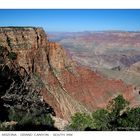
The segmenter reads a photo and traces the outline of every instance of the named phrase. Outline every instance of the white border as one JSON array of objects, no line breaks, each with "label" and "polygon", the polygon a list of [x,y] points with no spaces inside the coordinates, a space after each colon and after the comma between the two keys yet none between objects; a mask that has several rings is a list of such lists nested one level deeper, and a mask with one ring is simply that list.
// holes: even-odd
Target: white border
[{"label": "white border", "polygon": [[[37,132],[39,131],[24,132],[26,131],[14,132],[15,131],[8,132],[4,131],[6,132],[0,132],[0,139],[1,138],[5,140],[9,139],[10,137],[10,140],[19,140],[24,139],[22,140],[28,139],[32,139],[37,140],[35,139],[48,140],[46,139],[53,140],[91,140],[89,139],[94,140],[123,140],[127,139],[128,140],[132,140],[140,137],[140,133],[138,132],[101,132],[97,131],[87,132],[75,132],[69,131],[65,132],[59,131],[53,132],[43,131]],[[46,136],[37,136],[37,134],[45,134],[46,132]],[[1,136],[1,135],[6,134],[10,136]],[[68,134],[72,134],[72,136],[67,136]],[[18,136],[13,136],[16,134]],[[48,135],[50,136],[47,136]],[[135,137],[136,136],[138,137]]]},{"label": "white border", "polygon": [[[0,9],[140,9],[140,0],[0,0]],[[39,139],[44,140],[42,139],[60,140],[64,140],[68,139],[69,140],[73,139],[80,140],[92,139],[97,140],[116,140],[121,139],[123,140],[128,139],[126,140],[138,139],[140,136],[140,132],[70,132],[74,135],[72,137],[58,136],[42,137],[38,137],[28,136],[30,137],[24,136],[26,137],[20,136],[15,136],[17,137],[12,136],[8,137],[9,136],[0,136],[0,139],[8,140],[9,139],[13,140],[26,139]],[[47,133],[54,134],[58,134],[62,133],[66,134],[66,132],[45,132]],[[38,133],[36,132],[23,132],[26,133]],[[14,131],[11,133],[15,133],[19,134],[21,132],[14,132]],[[0,132],[0,134],[3,133],[5,132]],[[11,132],[7,132],[5,133],[9,133]]]},{"label": "white border", "polygon": [[3,9],[7,8],[8,9],[13,9],[17,8],[20,9],[20,8],[24,9],[28,9],[33,8],[37,9],[41,8],[46,9],[115,9],[133,9],[131,8],[139,9],[140,7],[140,0],[0,0],[0,8]]}]

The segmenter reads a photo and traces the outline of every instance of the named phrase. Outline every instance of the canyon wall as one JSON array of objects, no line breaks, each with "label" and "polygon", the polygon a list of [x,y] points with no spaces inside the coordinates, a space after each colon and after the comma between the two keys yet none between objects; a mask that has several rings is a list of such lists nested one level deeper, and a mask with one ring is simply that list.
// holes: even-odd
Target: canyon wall
[{"label": "canyon wall", "polygon": [[[137,105],[138,101],[136,100],[139,95],[135,90],[133,86],[127,85],[120,80],[114,81],[116,80],[109,80],[103,77],[87,68],[79,66],[69,57],[63,47],[58,44],[54,42],[48,42],[47,36],[45,32],[42,28],[26,27],[9,27],[4,28],[0,28],[0,45],[17,54],[17,59],[13,62],[17,64],[26,71],[31,78],[36,80],[36,87],[40,89],[44,100],[50,104],[54,109],[55,112],[58,117],[69,120],[72,114],[76,112],[89,112],[93,111],[98,108],[103,107],[107,104],[109,100],[113,98],[119,94],[123,94],[125,98],[129,100],[132,105]],[[22,68],[20,72],[22,73]]]}]

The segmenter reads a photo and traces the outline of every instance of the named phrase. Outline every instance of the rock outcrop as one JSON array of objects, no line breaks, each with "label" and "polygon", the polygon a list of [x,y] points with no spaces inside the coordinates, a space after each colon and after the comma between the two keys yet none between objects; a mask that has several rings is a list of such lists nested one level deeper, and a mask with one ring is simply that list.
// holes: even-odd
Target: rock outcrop
[{"label": "rock outcrop", "polygon": [[99,75],[92,71],[87,68],[81,67],[79,66],[69,58],[66,52],[63,47],[58,44],[54,42],[49,42],[46,34],[42,28],[22,27],[9,27],[5,28],[0,28],[0,45],[17,54],[17,59],[14,61],[29,74],[31,78],[36,79],[36,85],[41,91],[42,96],[43,94],[43,99],[49,103],[53,108],[56,113],[56,116],[69,120],[72,114],[76,112],[89,112],[94,110],[100,107],[104,107],[110,99],[119,94],[123,94],[125,98],[131,101],[132,104],[136,104],[135,99],[137,97],[137,93],[133,91],[133,87],[125,84],[121,81],[109,80]]},{"label": "rock outcrop", "polygon": [[128,69],[130,71],[135,73],[140,74],[140,61],[137,62],[131,65]]}]

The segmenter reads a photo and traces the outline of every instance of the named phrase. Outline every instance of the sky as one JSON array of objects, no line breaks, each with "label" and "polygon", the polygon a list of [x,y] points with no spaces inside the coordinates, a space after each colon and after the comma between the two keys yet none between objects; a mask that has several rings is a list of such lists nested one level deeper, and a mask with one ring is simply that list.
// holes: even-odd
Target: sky
[{"label": "sky", "polygon": [[134,31],[140,31],[140,10],[106,10],[96,9],[88,10],[83,9],[79,10],[67,9],[63,10],[51,9],[32,9],[28,10],[26,9],[22,10],[14,9],[16,10],[1,9],[0,12],[0,26],[28,26],[43,27],[46,31],[50,32],[53,31],[73,32],[90,31],[96,31],[113,30]]}]

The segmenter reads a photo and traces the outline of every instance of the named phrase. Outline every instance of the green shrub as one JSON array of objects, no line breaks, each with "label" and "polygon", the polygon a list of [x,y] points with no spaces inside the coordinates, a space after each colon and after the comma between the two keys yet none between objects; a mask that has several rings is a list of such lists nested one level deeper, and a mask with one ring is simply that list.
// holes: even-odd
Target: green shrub
[{"label": "green shrub", "polygon": [[7,42],[9,47],[12,48],[11,39],[10,37],[7,37]]},{"label": "green shrub", "polygon": [[118,120],[119,127],[120,131],[121,129],[130,130],[140,130],[140,108],[138,107],[134,108],[133,108],[129,110],[123,114],[122,114]]},{"label": "green shrub", "polygon": [[41,99],[41,95],[34,89],[33,90],[32,84],[27,82],[28,81],[28,77],[27,77],[21,81],[16,82],[12,83],[9,89],[10,90],[7,90],[5,95],[1,97],[5,103],[4,105],[9,111],[9,120],[17,122],[17,125],[20,125],[21,127],[26,125],[46,125],[53,126],[53,121],[50,114],[54,115],[54,112],[50,105],[48,104]]},{"label": "green shrub", "polygon": [[38,125],[44,125],[53,126],[54,125],[54,121],[51,116],[50,114],[42,114],[42,115],[34,117],[33,120],[33,124]]},{"label": "green shrub", "polygon": [[118,95],[118,96],[110,101],[107,107],[108,109],[117,115],[120,115],[121,111],[123,111],[129,104],[129,102],[124,99],[122,95]]},{"label": "green shrub", "polygon": [[107,107],[107,109],[99,109],[92,113],[92,118],[90,115],[83,113],[76,113],[73,117],[72,115],[71,123],[68,128],[68,130],[85,130],[86,128],[90,128],[90,130],[110,131],[123,130],[140,130],[140,109],[139,107],[133,108],[128,108],[129,102],[124,99],[122,95],[120,95],[110,101]]},{"label": "green shrub", "polygon": [[94,112],[92,114],[94,126],[95,129],[100,130],[109,130],[110,126],[109,125],[110,118],[109,117],[109,112],[107,110],[103,109],[98,109],[100,110],[97,110]]},{"label": "green shrub", "polygon": [[72,121],[70,125],[69,124],[69,128],[66,128],[70,130],[82,131],[86,129],[88,127],[92,128],[93,121],[91,116],[89,114],[83,113],[77,113],[73,116],[72,117]]},{"label": "green shrub", "polygon": [[18,124],[22,125],[26,124],[31,123],[32,119],[32,115],[28,113],[26,113],[23,111],[17,110],[13,108],[10,108],[9,113],[9,120],[13,121],[18,122]]},{"label": "green shrub", "polygon": [[54,122],[50,114],[46,113],[38,115],[34,115],[31,113],[30,113],[19,111],[18,112],[14,110],[10,110],[9,115],[9,120],[10,120],[14,121],[18,123],[18,125],[24,125],[22,126],[27,125],[44,125],[53,126],[54,124]]},{"label": "green shrub", "polygon": [[17,54],[14,52],[9,52],[8,57],[10,60],[16,60],[17,58]]}]

